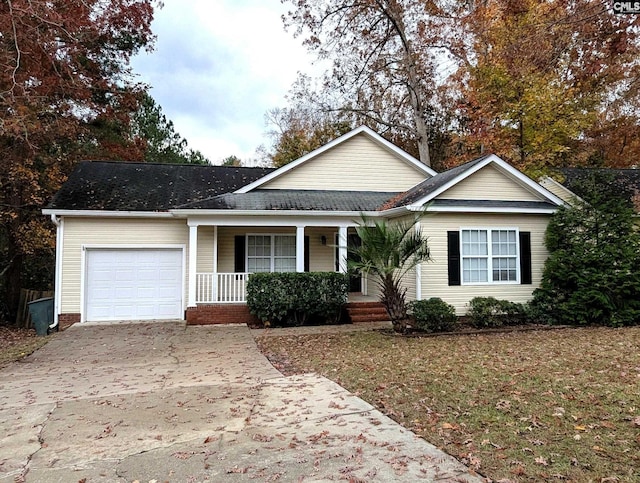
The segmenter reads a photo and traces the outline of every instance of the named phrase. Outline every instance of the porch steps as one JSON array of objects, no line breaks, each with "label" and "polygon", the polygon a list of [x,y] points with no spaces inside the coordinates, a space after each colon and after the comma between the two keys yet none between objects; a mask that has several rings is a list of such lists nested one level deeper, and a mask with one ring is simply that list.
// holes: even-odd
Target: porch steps
[{"label": "porch steps", "polygon": [[373,322],[388,321],[389,318],[385,308],[380,302],[351,302],[346,305],[347,312],[352,323],[362,323]]}]

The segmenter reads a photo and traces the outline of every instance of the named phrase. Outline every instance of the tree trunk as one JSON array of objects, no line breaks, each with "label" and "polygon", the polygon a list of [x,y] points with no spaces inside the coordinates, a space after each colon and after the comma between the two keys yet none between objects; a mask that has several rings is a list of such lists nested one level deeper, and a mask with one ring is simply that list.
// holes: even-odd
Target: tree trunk
[{"label": "tree trunk", "polygon": [[389,276],[385,279],[381,301],[384,306],[392,323],[394,331],[400,333],[406,333],[408,321],[405,297],[405,291],[401,290],[397,283]]},{"label": "tree trunk", "polygon": [[429,167],[431,166],[429,142],[429,129],[424,117],[424,109],[417,100],[414,107],[414,116],[416,128],[417,139],[420,161],[424,164]]},{"label": "tree trunk", "polygon": [[418,72],[418,68],[416,64],[416,55],[407,34],[402,11],[394,2],[395,8],[382,8],[382,10],[393,25],[402,44],[403,54],[403,62],[405,66],[406,74],[406,85],[408,92],[414,121],[419,153],[420,161],[427,166],[431,166],[429,143],[429,128],[426,120],[425,109],[426,98],[421,77]]}]

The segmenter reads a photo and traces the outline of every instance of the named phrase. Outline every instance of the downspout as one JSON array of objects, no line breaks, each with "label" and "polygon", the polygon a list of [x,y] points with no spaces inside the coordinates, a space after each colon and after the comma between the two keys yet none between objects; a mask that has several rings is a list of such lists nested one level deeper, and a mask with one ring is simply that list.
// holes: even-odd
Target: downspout
[{"label": "downspout", "polygon": [[54,320],[53,324],[49,326],[49,329],[55,329],[59,323],[59,314],[61,303],[61,299],[62,293],[61,289],[62,269],[62,254],[63,250],[62,246],[63,236],[63,226],[62,219],[58,218],[55,214],[51,214],[51,220],[56,227],[55,265],[54,286]]}]

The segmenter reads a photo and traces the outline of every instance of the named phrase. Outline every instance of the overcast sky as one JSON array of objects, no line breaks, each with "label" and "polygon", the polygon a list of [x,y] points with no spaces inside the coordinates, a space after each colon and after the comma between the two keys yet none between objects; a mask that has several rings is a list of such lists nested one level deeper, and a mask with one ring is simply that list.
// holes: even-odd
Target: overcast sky
[{"label": "overcast sky", "polygon": [[151,94],[168,118],[173,121],[177,132],[187,139],[191,148],[199,150],[215,164],[232,154],[244,160],[254,157],[255,149],[261,144],[268,144],[264,115],[269,108],[286,106],[284,97],[294,81],[298,71],[309,72],[311,61],[299,41],[284,30],[280,15],[287,9],[276,0],[164,0],[165,7],[157,12],[151,29],[158,37],[154,53],[138,55],[131,63],[140,80],[152,86]]}]

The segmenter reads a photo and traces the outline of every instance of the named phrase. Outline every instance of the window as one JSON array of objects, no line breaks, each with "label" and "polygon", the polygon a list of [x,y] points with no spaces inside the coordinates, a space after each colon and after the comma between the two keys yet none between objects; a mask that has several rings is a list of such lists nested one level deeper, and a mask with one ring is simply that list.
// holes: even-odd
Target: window
[{"label": "window", "polygon": [[296,239],[295,235],[247,235],[247,271],[252,273],[261,272],[296,272]]},{"label": "window", "polygon": [[467,284],[480,283],[518,282],[518,237],[516,229],[462,229],[461,236],[462,281]]}]

